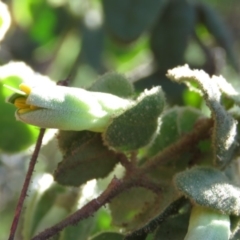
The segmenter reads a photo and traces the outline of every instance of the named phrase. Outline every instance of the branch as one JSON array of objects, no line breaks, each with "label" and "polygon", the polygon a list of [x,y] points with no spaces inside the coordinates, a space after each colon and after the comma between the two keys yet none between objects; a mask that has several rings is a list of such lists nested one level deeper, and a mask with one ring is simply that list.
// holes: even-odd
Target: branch
[{"label": "branch", "polygon": [[65,227],[76,224],[81,220],[85,219],[91,216],[100,208],[106,204],[113,198],[119,194],[127,188],[132,187],[132,183],[128,182],[123,182],[115,177],[114,177],[110,183],[105,191],[98,197],[92,200],[80,209],[75,212],[65,219],[52,227],[45,230],[34,237],[33,236],[32,240],[45,240],[55,235],[65,228]]},{"label": "branch", "polygon": [[22,210],[24,201],[27,194],[28,189],[32,174],[36,163],[41,146],[43,137],[45,132],[45,129],[40,129],[39,135],[37,140],[33,154],[30,161],[29,166],[25,180],[23,186],[20,197],[19,198],[15,212],[15,213],[11,227],[10,232],[10,234],[8,240],[13,240],[15,235],[19,220],[20,215]]},{"label": "branch", "polygon": [[175,143],[166,148],[161,152],[152,158],[147,161],[142,167],[142,172],[145,173],[150,171],[156,167],[160,165],[164,165],[173,160],[173,159],[178,157],[185,152],[189,151],[201,140],[205,139],[210,136],[209,135],[209,131],[213,126],[213,121],[214,120],[205,118],[198,121],[193,130],[193,131],[185,135],[181,138]]}]

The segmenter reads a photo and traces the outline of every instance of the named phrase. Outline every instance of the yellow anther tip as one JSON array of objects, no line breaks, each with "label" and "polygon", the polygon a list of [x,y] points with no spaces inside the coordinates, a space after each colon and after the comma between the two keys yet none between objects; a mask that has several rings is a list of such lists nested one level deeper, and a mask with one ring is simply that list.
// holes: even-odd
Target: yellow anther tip
[{"label": "yellow anther tip", "polygon": [[14,102],[15,103],[25,103],[26,102],[26,98],[24,97],[18,97],[20,98],[16,98]]},{"label": "yellow anther tip", "polygon": [[26,93],[26,94],[30,94],[31,92],[31,87],[24,83],[23,83],[19,85],[20,90]]},{"label": "yellow anther tip", "polygon": [[20,109],[16,112],[19,114],[22,114],[32,111],[28,108],[24,108],[26,109]]},{"label": "yellow anther tip", "polygon": [[14,104],[17,108],[21,109],[22,108],[28,108],[28,105],[26,103],[26,98],[22,97],[15,99]]},{"label": "yellow anther tip", "polygon": [[39,109],[39,107],[32,105],[30,105],[30,109],[33,110]]},{"label": "yellow anther tip", "polygon": [[24,109],[29,108],[29,105],[21,103],[14,103],[15,106],[19,109]]}]

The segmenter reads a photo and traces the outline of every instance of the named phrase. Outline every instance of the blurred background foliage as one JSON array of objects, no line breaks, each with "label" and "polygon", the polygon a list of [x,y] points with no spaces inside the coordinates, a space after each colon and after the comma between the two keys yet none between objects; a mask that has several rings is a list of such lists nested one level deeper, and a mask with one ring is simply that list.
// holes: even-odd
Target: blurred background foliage
[{"label": "blurred background foliage", "polygon": [[[11,25],[0,45],[0,63],[2,67],[11,61],[23,61],[35,71],[47,76],[56,81],[65,79],[69,77],[72,86],[88,88],[99,76],[109,71],[114,71],[122,73],[133,83],[138,92],[156,85],[161,85],[166,93],[169,105],[189,105],[204,110],[204,104],[198,95],[166,79],[165,75],[167,70],[181,64],[188,63],[191,67],[204,69],[209,74],[221,74],[235,86],[239,86],[240,16],[240,0],[151,0],[49,0],[9,0],[3,2],[7,4],[11,19]],[[20,71],[25,71],[24,67],[17,72],[7,75],[2,74],[3,68],[0,69],[0,200],[0,239],[6,239],[18,195],[24,177],[29,156],[38,131],[35,127],[31,127],[15,122],[14,109],[3,101],[10,92],[2,87],[4,83],[16,87],[23,78]],[[51,185],[51,175],[60,159],[60,154],[57,150],[57,144],[51,132],[45,141],[36,170],[38,174],[34,179],[27,204],[35,208],[45,207],[44,214],[35,216],[38,222],[31,223],[32,227],[23,233],[26,239],[40,229],[53,224],[57,217],[49,223],[43,220],[53,210],[52,216],[58,216],[54,211],[58,213],[61,219],[103,189],[104,181],[92,182],[90,188],[82,187],[80,193],[78,189],[66,189],[56,185]],[[84,221],[80,224],[81,234],[85,234],[79,239],[84,240],[100,231],[118,229],[111,225],[110,215],[108,209],[101,209],[93,219]],[[32,213],[30,206],[21,222],[22,229],[27,229]],[[47,190],[39,192],[39,187],[46,178],[53,195],[49,198]],[[78,239],[72,235],[74,231],[67,229],[62,235],[60,239]],[[62,197],[74,203],[71,208],[62,202]],[[121,237],[110,233],[108,239],[121,239]],[[1,10],[0,27],[2,27],[5,20]],[[103,239],[100,235],[90,239]],[[52,204],[59,208],[50,210]],[[35,209],[35,214],[42,212]],[[76,199],[80,199],[76,205]]]}]

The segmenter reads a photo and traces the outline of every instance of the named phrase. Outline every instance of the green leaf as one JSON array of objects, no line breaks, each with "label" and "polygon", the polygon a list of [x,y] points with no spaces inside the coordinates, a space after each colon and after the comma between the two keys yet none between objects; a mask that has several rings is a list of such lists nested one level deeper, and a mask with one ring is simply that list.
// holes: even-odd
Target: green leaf
[{"label": "green leaf", "polygon": [[147,189],[141,188],[132,188],[127,191],[123,192],[112,200],[109,205],[111,211],[112,219],[113,224],[119,226],[132,230],[146,224],[147,220],[156,213],[155,212],[160,200],[158,200],[156,195],[151,191]]},{"label": "green leaf", "polygon": [[102,144],[101,134],[85,131],[78,132],[68,131],[60,131],[58,138],[60,147],[64,153],[63,160],[59,163],[57,168],[54,173],[55,180],[60,184],[74,186],[78,186],[92,179],[105,177],[111,172],[118,161],[115,153]]},{"label": "green leaf", "polygon": [[29,190],[30,194],[27,207],[24,213],[24,220],[22,226],[22,234],[24,239],[29,239],[36,233],[44,229],[49,223],[54,224],[52,221],[56,222],[60,220],[58,217],[61,218],[65,217],[68,212],[74,207],[77,200],[78,194],[75,192],[56,184],[52,184],[49,188],[45,189],[46,185],[46,180],[51,181],[52,177],[43,174],[39,180],[39,176],[35,176],[33,180],[35,184],[33,184],[31,190]]},{"label": "green leaf", "polygon": [[73,226],[69,226],[64,229],[61,235],[61,236],[60,240],[88,240],[92,229],[95,223],[95,219],[96,218],[92,217],[80,221],[79,223]]},{"label": "green leaf", "polygon": [[218,86],[221,92],[224,96],[225,97],[229,100],[231,105],[234,104],[230,102],[234,102],[236,105],[240,106],[240,95],[232,85],[226,81],[226,79],[221,76],[212,76],[212,81],[213,79]]},{"label": "green leaf", "polygon": [[226,52],[233,67],[238,71],[240,70],[239,67],[238,57],[233,47],[234,43],[230,32],[218,13],[209,5],[205,3],[199,3],[197,6],[197,10],[199,11],[200,21],[203,25],[204,24],[209,31],[215,38],[216,40],[219,44]]},{"label": "green leaf", "polygon": [[124,240],[124,235],[120,234],[121,233],[111,232],[104,232],[102,233],[101,233],[91,238],[90,240]]},{"label": "green leaf", "polygon": [[185,134],[193,129],[194,125],[198,119],[202,116],[202,113],[196,109],[189,107],[174,107],[170,109],[166,111],[165,111],[161,119],[162,122],[159,130],[156,137],[153,142],[149,147],[146,154],[149,157],[156,155],[158,153],[168,146],[172,144],[178,140],[183,134]]},{"label": "green leaf", "polygon": [[[150,222],[148,221],[153,219],[166,209],[171,202],[176,198],[176,192],[173,188],[170,183],[165,183],[165,185],[159,183],[159,187],[163,186],[162,187],[162,192],[158,195],[150,190],[145,188],[135,187],[128,190],[122,193],[116,197],[110,202],[109,206],[111,211],[112,219],[113,224],[124,228],[130,231],[134,231],[144,226]],[[155,222],[151,224],[155,226]],[[164,182],[164,180],[161,181]]]},{"label": "green leaf", "polygon": [[[82,63],[82,60],[86,65],[91,67],[98,72],[100,72],[103,67],[103,63],[102,59],[104,48],[104,37],[105,37],[104,33],[104,29],[102,25],[93,27],[89,26],[88,22],[84,20],[82,24],[81,22],[81,33],[79,32],[81,35],[82,44],[81,45],[81,60],[79,64],[81,67]],[[82,82],[82,78],[80,81]]]},{"label": "green leaf", "polygon": [[[185,215],[187,208],[185,208],[186,206],[187,200],[183,197],[181,197],[169,204],[166,208],[162,210],[158,216],[150,220],[146,225],[139,229],[131,233],[126,236],[125,240],[140,240],[145,239],[146,235],[149,235],[149,233],[154,232],[157,228],[162,230],[159,231],[165,231],[166,226],[167,225],[172,222],[172,218],[176,219],[175,218],[178,214],[182,215],[183,214]],[[166,230],[169,231],[169,228]],[[176,238],[171,238],[174,239]]]},{"label": "green leaf", "polygon": [[230,216],[231,224],[231,238],[229,239],[234,240],[238,240],[240,236],[239,237],[240,233],[239,231],[240,227],[240,217],[238,216]]},{"label": "green leaf", "polygon": [[201,106],[202,101],[202,97],[197,93],[192,91],[189,91],[189,89],[186,89],[183,93],[184,105],[191,106],[196,108],[200,108]]},{"label": "green leaf", "polygon": [[82,145],[94,136],[96,133],[88,131],[80,131],[82,132],[76,131],[59,131],[59,133],[57,136],[58,141],[58,145],[63,155],[69,154],[68,153],[72,147],[73,143],[76,142],[75,144],[80,146]]},{"label": "green leaf", "polygon": [[162,91],[160,87],[156,87],[148,91],[145,91],[137,100],[134,106],[128,109],[120,115],[112,119],[112,121],[103,134],[103,138],[106,144],[112,148],[122,151],[128,151],[135,150],[144,146],[150,143],[154,137],[157,130],[159,126],[159,117],[163,110],[165,102],[164,96]]},{"label": "green leaf", "polygon": [[110,213],[109,208],[101,208],[96,212],[95,216],[96,220],[94,228],[92,232],[93,233],[97,233],[103,231],[108,231],[112,230],[112,221]]},{"label": "green leaf", "polygon": [[161,119],[162,122],[159,130],[156,137],[153,142],[149,147],[147,150],[147,155],[148,157],[153,156],[155,155],[166,147],[174,142],[179,138],[179,134],[177,126],[177,123],[178,107],[175,107],[171,109],[166,111],[163,115]]},{"label": "green leaf", "polygon": [[174,180],[176,187],[178,190],[197,204],[203,206],[208,207],[229,215],[231,214],[239,216],[240,214],[240,189],[231,184],[223,173],[218,170],[208,167],[196,167],[191,169],[177,174]]},{"label": "green leaf", "polygon": [[183,213],[185,214],[180,214],[173,216],[172,216],[164,221],[157,230],[155,236],[154,240],[164,239],[165,240],[183,240],[187,232],[188,226],[189,217],[189,213]]},{"label": "green leaf", "polygon": [[31,231],[31,235],[32,237],[34,232],[35,232],[38,225],[54,204],[56,200],[59,195],[64,193],[65,191],[63,187],[59,185],[55,184],[54,184],[42,194],[36,203],[36,205],[34,213],[31,220],[32,224]]},{"label": "green leaf", "polygon": [[105,20],[105,24],[111,35],[124,42],[129,42],[134,40],[140,36],[142,32],[149,28],[160,13],[163,9],[165,4],[165,0],[154,0],[150,1],[146,0],[131,0],[133,1],[125,0],[120,1],[116,0],[102,0],[103,7]]},{"label": "green leaf", "polygon": [[89,90],[92,91],[108,93],[115,95],[119,97],[126,98],[132,97],[134,93],[134,89],[133,86],[125,76],[121,74],[113,72],[109,72],[111,73],[107,73],[102,76],[91,86]]},{"label": "green leaf", "polygon": [[187,47],[188,40],[194,29],[196,19],[196,15],[194,6],[188,1],[184,0],[174,0],[172,1],[168,1],[168,4],[163,14],[159,19],[153,30],[151,38],[151,48],[156,60],[158,64],[158,68],[165,73],[169,69],[176,66],[184,63],[184,57],[185,51]]},{"label": "green leaf", "polygon": [[231,236],[230,240],[239,240],[240,238],[240,232],[239,231],[233,236]]},{"label": "green leaf", "polygon": [[79,199],[79,191],[76,191],[76,189],[66,188],[65,189],[64,193],[62,193],[58,194],[56,198],[54,203],[41,220],[38,224],[34,235],[44,230],[50,226],[54,225],[58,223],[64,219],[72,212],[76,210],[76,206]]},{"label": "green leaf", "polygon": [[194,108],[188,107],[183,107],[179,108],[177,121],[179,134],[181,136],[193,130],[194,126],[196,122],[199,118],[203,117],[203,114],[198,110]]},{"label": "green leaf", "polygon": [[58,9],[57,11],[50,7],[48,3],[43,1],[44,2],[40,1],[36,2],[30,6],[32,16],[34,17],[34,27],[30,28],[29,33],[32,38],[33,39],[43,45],[45,44],[54,38],[54,32],[56,35],[56,25],[59,24],[57,16]]},{"label": "green leaf", "polygon": [[193,89],[193,85],[191,83],[197,84],[202,93],[207,105],[211,110],[214,121],[214,127],[212,137],[212,142],[214,153],[214,164],[219,166],[223,166],[229,163],[232,159],[233,153],[236,146],[237,123],[230,114],[226,112],[226,111],[221,104],[221,93],[217,83],[214,77],[210,78],[208,74],[201,70],[191,70],[186,64],[185,66],[179,67],[173,69],[168,71],[167,75],[170,79],[179,83],[185,83],[191,89]]}]

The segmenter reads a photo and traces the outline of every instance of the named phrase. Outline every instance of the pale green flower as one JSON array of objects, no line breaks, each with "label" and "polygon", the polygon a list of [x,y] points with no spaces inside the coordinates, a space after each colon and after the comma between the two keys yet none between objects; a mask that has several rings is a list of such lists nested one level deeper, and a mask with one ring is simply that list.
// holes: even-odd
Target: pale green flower
[{"label": "pale green flower", "polygon": [[44,128],[55,128],[63,130],[74,130],[78,131],[83,130],[88,130],[98,132],[104,131],[112,117],[120,114],[133,103],[129,100],[120,98],[114,95],[105,93],[96,92],[92,92],[79,88],[74,88],[47,84],[42,86],[31,87],[26,84],[20,84],[20,90],[15,90],[16,93],[9,97],[8,102],[13,103],[18,108],[16,112],[16,118],[21,121],[30,124]]},{"label": "pale green flower", "polygon": [[193,206],[191,213],[189,225],[188,230],[188,232],[184,239],[185,240],[228,240],[230,236],[231,232],[230,227],[230,219],[229,215],[225,214],[223,214],[215,210],[208,208],[200,206]]}]

